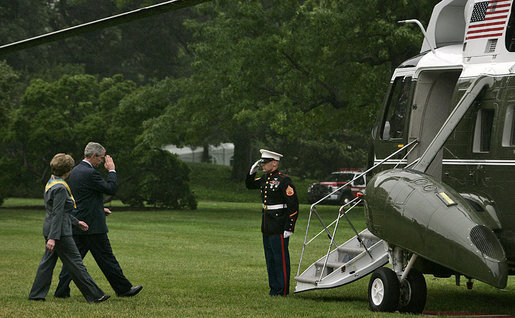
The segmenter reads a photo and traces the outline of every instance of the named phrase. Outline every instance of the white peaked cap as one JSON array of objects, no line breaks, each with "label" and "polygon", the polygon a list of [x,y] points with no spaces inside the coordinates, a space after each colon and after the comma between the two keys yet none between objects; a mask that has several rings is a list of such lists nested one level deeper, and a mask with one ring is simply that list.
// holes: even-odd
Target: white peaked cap
[{"label": "white peaked cap", "polygon": [[261,159],[273,159],[279,161],[281,157],[284,157],[281,154],[264,149],[260,149],[261,154]]}]

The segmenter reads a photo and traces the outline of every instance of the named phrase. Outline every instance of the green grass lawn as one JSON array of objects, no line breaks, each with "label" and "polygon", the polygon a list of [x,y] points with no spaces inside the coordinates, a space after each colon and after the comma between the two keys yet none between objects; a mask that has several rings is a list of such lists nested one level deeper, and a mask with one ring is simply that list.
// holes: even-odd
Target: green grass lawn
[{"label": "green grass lawn", "polygon": [[[293,277],[296,273],[305,232],[309,206],[303,204],[295,233],[290,242],[290,252],[292,260],[291,295],[285,298],[269,297],[266,271],[259,228],[260,220],[258,197],[252,203],[225,203],[200,201],[198,211],[141,211],[119,212],[113,207],[114,212],[108,219],[110,242],[125,274],[134,285],[143,284],[144,290],[134,298],[117,298],[90,255],[85,258],[87,268],[100,287],[113,297],[103,304],[87,304],[76,287],[72,286],[72,298],[55,300],[52,295],[57,283],[60,261],[55,271],[53,283],[46,302],[29,302],[27,298],[40,259],[45,248],[41,232],[45,212],[41,209],[24,210],[4,208],[0,210],[0,317],[343,317],[396,317],[400,314],[371,313],[368,309],[367,293],[368,277],[346,286],[333,289],[293,294],[295,284]],[[426,310],[506,314],[515,315],[515,281],[512,277],[506,290],[499,290],[477,281],[472,290],[456,286],[453,278],[437,279],[427,276],[428,294]],[[313,260],[321,256],[327,248],[328,240],[324,239],[308,250],[306,258]],[[336,215],[336,207],[320,207],[320,212],[328,224]],[[363,212],[360,208],[352,213],[352,218],[360,229],[364,227]]]},{"label": "green grass lawn", "polygon": [[[259,199],[259,191],[251,190],[246,189],[244,180],[245,176],[241,176],[242,180],[233,180],[230,178],[231,172],[231,167],[217,165],[206,163],[188,163],[189,168],[191,169],[189,182],[191,189],[199,201],[243,202],[254,202]],[[308,203],[307,198],[307,189],[309,185],[317,180],[302,179],[295,176],[290,176],[296,188],[298,197],[300,203]],[[258,172],[257,177],[261,176],[262,172]]]}]

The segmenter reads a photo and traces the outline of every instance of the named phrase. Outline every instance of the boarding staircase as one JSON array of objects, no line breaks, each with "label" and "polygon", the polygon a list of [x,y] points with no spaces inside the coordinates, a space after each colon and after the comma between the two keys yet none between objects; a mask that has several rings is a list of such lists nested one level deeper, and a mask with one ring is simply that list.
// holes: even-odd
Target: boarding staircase
[{"label": "boarding staircase", "polygon": [[[379,163],[327,195],[311,205],[305,237],[298,268],[297,274],[294,279],[297,283],[295,290],[296,293],[310,290],[332,288],[342,286],[368,275],[376,269],[386,264],[389,260],[387,246],[382,240],[374,235],[367,228],[358,233],[347,214],[351,211],[362,201],[362,197],[357,197],[339,208],[338,215],[333,222],[326,226],[320,214],[317,210],[317,205],[349,184],[382,164],[400,152],[411,147],[410,151],[419,143],[415,140],[390,155]],[[301,273],[302,262],[307,247],[316,239],[324,236],[328,237],[330,241],[327,253],[312,264]],[[340,245],[337,244],[335,238],[342,219],[345,219],[355,235],[344,243]],[[309,232],[313,215],[317,218],[322,226],[322,230],[308,241]]]},{"label": "boarding staircase", "polygon": [[[352,282],[369,274],[376,269],[384,265],[388,262],[388,255],[383,241],[375,236],[366,228],[341,245],[337,246],[332,235],[330,250],[327,254],[316,261],[303,272],[295,277],[297,284],[294,292],[299,292],[316,289],[332,288],[344,285]],[[338,219],[342,217],[352,209],[345,211],[341,207]],[[354,207],[362,200],[358,198],[352,201]]]}]

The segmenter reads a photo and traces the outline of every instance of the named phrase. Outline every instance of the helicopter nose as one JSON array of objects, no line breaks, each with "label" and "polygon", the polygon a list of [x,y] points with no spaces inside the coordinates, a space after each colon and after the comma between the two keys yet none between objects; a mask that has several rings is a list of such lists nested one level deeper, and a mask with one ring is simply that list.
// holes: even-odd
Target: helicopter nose
[{"label": "helicopter nose", "polygon": [[390,169],[382,172],[373,177],[366,187],[365,206],[368,228],[372,233],[388,242],[413,252],[431,261],[463,274],[477,279],[499,288],[507,287],[508,267],[504,250],[494,232],[487,226],[478,213],[462,196],[449,186],[428,175],[415,171],[396,169]]}]

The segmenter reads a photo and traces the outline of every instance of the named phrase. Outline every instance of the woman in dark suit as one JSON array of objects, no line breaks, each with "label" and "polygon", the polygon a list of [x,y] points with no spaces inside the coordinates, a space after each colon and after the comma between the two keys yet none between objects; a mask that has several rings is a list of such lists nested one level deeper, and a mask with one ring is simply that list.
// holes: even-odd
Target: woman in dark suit
[{"label": "woman in dark suit", "polygon": [[58,257],[69,271],[71,277],[85,298],[89,302],[101,302],[107,300],[110,296],[105,294],[96,284],[87,271],[84,265],[80,254],[72,238],[72,224],[85,232],[89,226],[84,222],[78,220],[70,214],[76,203],[65,180],[69,175],[74,165],[74,159],[66,154],[60,153],[55,155],[50,164],[53,173],[45,188],[44,198],[46,210],[46,215],[43,227],[43,232],[46,242],[45,252],[40,262],[32,288],[29,295],[29,300],[44,300],[50,288],[52,276]]}]

